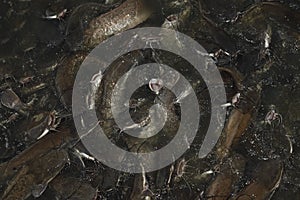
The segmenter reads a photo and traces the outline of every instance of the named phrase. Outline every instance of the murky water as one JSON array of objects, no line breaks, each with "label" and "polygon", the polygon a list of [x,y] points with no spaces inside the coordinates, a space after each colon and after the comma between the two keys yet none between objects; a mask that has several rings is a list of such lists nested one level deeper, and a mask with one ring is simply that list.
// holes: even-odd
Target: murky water
[{"label": "murky water", "polygon": [[[33,194],[40,199],[139,199],[147,197],[156,199],[238,199],[230,194],[242,195],[258,194],[256,199],[265,199],[269,197],[278,181],[279,186],[270,199],[300,199],[300,134],[299,130],[300,118],[300,2],[295,0],[280,2],[243,1],[173,0],[159,0],[153,14],[138,27],[162,26],[175,28],[196,40],[213,56],[218,67],[237,70],[245,77],[241,84],[246,88],[240,89],[233,74],[219,68],[225,83],[228,101],[239,91],[246,99],[241,99],[236,108],[228,107],[228,117],[234,125],[240,123],[239,130],[235,131],[229,128],[230,133],[242,131],[230,144],[226,135],[224,141],[231,152],[227,156],[222,142],[206,159],[200,159],[196,156],[208,125],[210,114],[210,100],[206,86],[201,78],[184,59],[166,52],[147,50],[131,53],[114,62],[103,78],[106,82],[100,86],[99,100],[95,102],[107,136],[116,144],[124,149],[134,151],[149,151],[160,148],[168,143],[174,136],[180,120],[180,104],[171,105],[168,111],[171,117],[163,131],[163,138],[156,136],[146,141],[128,137],[124,139],[114,121],[109,119],[113,116],[106,105],[110,103],[106,95],[110,94],[111,80],[117,79],[136,62],[140,64],[157,61],[168,64],[183,74],[192,85],[197,96],[201,111],[200,127],[193,145],[180,159],[164,169],[144,175],[137,175],[119,172],[94,161],[83,158],[83,162],[76,154],[76,150],[85,152],[85,147],[73,140],[76,135],[72,121],[70,106],[72,86],[77,70],[70,62],[79,62],[88,53],[84,51],[78,53],[86,29],[92,19],[119,6],[121,2],[117,1],[104,5],[103,1],[64,0],[50,1],[21,0],[17,1],[0,0],[0,90],[1,94],[0,117],[0,168],[0,185],[1,197],[16,196],[10,199],[23,198],[34,199]],[[146,85],[134,93],[129,106],[132,119],[138,123],[145,121],[148,115],[148,111],[157,97]],[[44,131],[64,135],[60,137],[50,135],[40,150],[28,148],[37,143],[37,137]],[[169,90],[161,99],[166,102],[176,101]],[[266,125],[266,114],[273,110],[277,115],[270,118],[270,125]],[[45,163],[46,155],[53,155],[53,151],[57,151],[57,157]],[[35,162],[29,156],[27,161],[22,155],[34,155],[38,158]],[[42,173],[39,169],[54,170],[53,174]],[[47,178],[36,181],[39,174],[44,174]],[[238,109],[243,110],[243,114],[232,115]],[[27,186],[22,186],[22,180],[27,178]],[[220,192],[216,185],[220,185],[225,190]],[[7,166],[12,166],[15,161],[15,168],[8,170]],[[65,168],[57,170],[51,164]],[[254,85],[253,93],[247,91]],[[202,174],[213,169],[214,173]],[[125,63],[123,68],[118,67],[120,63]],[[20,153],[28,149],[28,154]]]}]

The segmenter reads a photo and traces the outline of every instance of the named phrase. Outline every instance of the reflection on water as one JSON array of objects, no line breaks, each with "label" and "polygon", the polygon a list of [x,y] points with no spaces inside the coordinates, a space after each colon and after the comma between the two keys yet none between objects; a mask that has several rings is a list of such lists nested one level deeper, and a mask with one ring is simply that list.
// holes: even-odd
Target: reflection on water
[{"label": "reflection on water", "polygon": [[[134,139],[124,133],[117,127],[107,106],[110,102],[108,98],[113,86],[112,81],[119,78],[135,64],[159,61],[172,67],[184,75],[191,84],[197,96],[201,111],[200,128],[193,144],[180,160],[165,168],[155,172],[137,175],[118,172],[107,167],[89,157],[83,145],[77,142],[71,116],[71,96],[72,86],[78,67],[75,63],[80,63],[88,52],[78,50],[91,20],[102,13],[106,13],[120,5],[121,1],[92,1],[74,0],[41,1],[27,0],[12,1],[0,0],[0,90],[1,94],[0,119],[0,189],[2,199],[32,199],[36,197],[40,199],[136,199],[146,198],[159,199],[201,199],[210,196],[219,199],[236,199],[240,196],[255,194],[257,199],[265,199],[275,191],[271,199],[298,199],[300,192],[300,148],[299,144],[300,104],[300,68],[300,3],[294,0],[288,0],[283,3],[254,1],[160,0],[153,14],[144,22],[137,26],[161,26],[178,30],[190,36],[202,45],[210,53],[220,70],[225,83],[228,101],[240,94],[233,104],[228,106],[228,125],[214,151],[206,159],[199,159],[196,155],[200,147],[210,116],[210,101],[208,92],[202,79],[185,60],[165,52],[148,50],[131,53],[115,61],[103,76],[95,105],[101,117],[105,132],[114,143],[127,150],[148,152],[165,145],[173,138],[180,119],[180,100],[174,98],[170,91],[164,91],[158,79],[151,79],[150,86],[141,87],[133,95],[128,105],[130,114],[135,122],[147,122],[149,108],[157,100],[156,96],[162,89],[165,93],[162,99],[172,106],[167,107],[170,118],[163,130],[161,137],[155,136],[147,140]],[[271,106],[274,113],[265,120]],[[39,140],[39,135],[49,133],[45,139]],[[26,186],[22,185],[23,179],[27,182]],[[39,150],[32,148],[33,143]]]}]

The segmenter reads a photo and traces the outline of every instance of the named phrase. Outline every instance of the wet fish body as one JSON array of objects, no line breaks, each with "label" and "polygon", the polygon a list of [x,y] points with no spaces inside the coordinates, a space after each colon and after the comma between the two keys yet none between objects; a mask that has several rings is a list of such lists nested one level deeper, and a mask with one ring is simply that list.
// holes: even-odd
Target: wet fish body
[{"label": "wet fish body", "polygon": [[144,0],[127,0],[117,8],[98,17],[91,21],[88,28],[84,34],[84,41],[83,43],[84,47],[92,48],[108,38],[108,37],[126,30],[134,27],[138,25],[144,21],[150,16],[151,12],[146,6]]},{"label": "wet fish body", "polygon": [[39,197],[43,193],[47,187],[49,182],[61,171],[65,164],[69,162],[69,158],[67,152],[64,150],[56,151],[58,150],[53,150],[48,153],[39,157],[28,163],[22,166],[18,171],[16,175],[10,180],[6,189],[1,199],[6,200],[14,200],[12,199],[24,200],[31,195],[35,197]]}]

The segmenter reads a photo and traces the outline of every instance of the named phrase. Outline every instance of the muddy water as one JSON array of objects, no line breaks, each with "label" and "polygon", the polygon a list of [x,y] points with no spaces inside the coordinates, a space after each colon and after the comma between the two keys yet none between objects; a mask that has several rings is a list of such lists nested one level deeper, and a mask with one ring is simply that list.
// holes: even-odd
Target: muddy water
[{"label": "muddy water", "polygon": [[[266,199],[273,193],[272,199],[300,199],[300,147],[299,143],[300,107],[300,5],[298,1],[289,0],[284,3],[238,0],[223,1],[193,0],[183,3],[179,0],[160,0],[154,13],[145,22],[134,24],[140,26],[161,26],[169,15],[176,14],[180,19],[176,23],[176,29],[196,39],[209,53],[215,53],[216,66],[233,68],[242,74],[241,85],[246,87],[245,91],[231,76],[222,74],[225,82],[229,102],[237,91],[245,92],[247,88],[259,83],[261,91],[240,102],[242,106],[256,105],[250,115],[244,110],[236,116],[248,115],[246,125],[237,128],[238,138],[225,137],[224,141],[233,141],[234,145],[220,142],[222,151],[230,149],[228,153],[221,153],[221,159],[215,156],[219,153],[214,152],[203,161],[196,156],[209,120],[209,97],[202,80],[183,59],[161,52],[156,52],[156,58],[170,65],[184,74],[192,84],[200,103],[203,115],[198,133],[191,149],[184,154],[181,159],[160,171],[142,175],[121,173],[89,160],[84,159],[85,167],[74,153],[74,145],[57,147],[53,150],[58,152],[56,158],[63,152],[64,157],[70,157],[70,163],[62,166],[52,174],[47,174],[43,180],[31,181],[33,188],[42,183],[48,186],[38,199],[90,199],[98,197],[98,199],[139,199],[147,197],[154,199],[204,199],[208,196],[218,199],[237,198],[255,194],[258,199]],[[56,110],[63,120],[59,123],[72,127],[70,116],[70,98],[73,78],[77,70],[60,65],[64,62],[68,64],[76,61],[75,57],[83,56],[88,52],[76,53],[90,21],[102,13],[106,13],[118,6],[121,2],[115,1],[111,4],[103,5],[104,1],[98,0],[91,1],[75,0],[44,1],[26,0],[14,1],[0,0],[0,92],[12,89],[26,108],[26,113],[6,107],[3,103],[0,107],[0,162],[5,163],[36,143],[36,138],[27,138],[32,128],[39,119],[44,123],[44,114]],[[120,140],[119,129],[107,119],[105,123],[108,134],[114,135],[111,140],[126,150],[137,144],[144,144],[133,148],[149,149],[164,146],[173,136],[171,132],[178,124],[169,122],[165,130],[166,138],[153,138],[147,142],[135,141],[131,139]],[[136,121],[143,120],[155,97],[147,87],[142,87],[132,97],[133,105],[130,112]],[[1,196],[7,193],[24,198],[30,195],[32,188],[26,186],[24,194],[14,193],[12,189],[20,185],[17,175],[8,178],[3,176],[6,184],[0,183]],[[35,175],[35,169],[29,169],[42,165],[47,170],[46,165],[32,163],[24,165],[18,173],[20,179]],[[154,59],[148,51],[130,54],[126,64],[134,62],[130,58],[141,59],[141,63]],[[269,125],[264,123],[265,116],[273,107],[281,115],[282,120],[277,119]],[[240,107],[234,108],[230,107],[227,114],[239,112]],[[181,111],[175,105],[171,110],[174,115]],[[58,19],[50,19],[61,13],[64,9],[68,10]],[[100,115],[112,115],[105,109],[101,109]],[[214,173],[206,175],[202,173],[217,168]],[[112,75],[124,72],[111,70],[108,74]],[[110,103],[102,98],[101,106]],[[250,97],[260,99],[253,104]],[[67,188],[61,188],[64,183],[71,186]],[[59,83],[56,74],[62,74]],[[226,52],[217,54],[219,48]],[[148,180],[146,190],[144,177]],[[106,80],[119,77],[105,77]],[[44,124],[33,129],[39,130]],[[112,87],[108,81],[106,88]],[[291,152],[290,140],[294,148]],[[227,190],[220,191],[220,186]],[[224,132],[232,132],[232,128]],[[84,151],[83,146],[77,148]],[[271,178],[267,172],[272,172]],[[6,183],[12,184],[7,188]]]}]

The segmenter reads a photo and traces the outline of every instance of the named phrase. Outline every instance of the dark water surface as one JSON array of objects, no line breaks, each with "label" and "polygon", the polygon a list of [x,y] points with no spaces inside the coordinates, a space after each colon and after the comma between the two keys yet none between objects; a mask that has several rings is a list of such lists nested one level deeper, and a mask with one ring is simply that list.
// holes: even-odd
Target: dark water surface
[{"label": "dark water surface", "polygon": [[[252,74],[256,74],[254,80],[261,82],[262,90],[260,99],[248,127],[232,152],[242,154],[246,161],[245,169],[238,179],[237,183],[233,183],[234,193],[247,186],[253,181],[251,177],[268,177],[279,165],[269,166],[270,171],[256,170],[257,162],[279,160],[283,166],[283,172],[279,186],[271,198],[275,200],[288,199],[300,199],[300,127],[300,2],[296,0],[281,1],[277,2],[250,0],[198,0],[158,0],[156,12],[138,27],[161,26],[169,15],[175,14],[179,17],[177,30],[187,34],[198,42],[210,53],[215,53],[214,58],[218,67],[233,68],[237,70],[249,81]],[[103,7],[104,1],[62,0],[51,1],[25,0],[10,1],[0,0],[0,90],[2,101],[0,108],[0,162],[4,163],[10,160],[36,142],[36,138],[43,132],[53,111],[57,111],[58,121],[55,134],[66,134],[70,128],[74,138],[76,134],[73,128],[70,106],[65,101],[61,101],[63,95],[61,91],[69,82],[68,71],[62,71],[64,81],[57,82],[57,70],[65,69],[60,63],[74,52],[80,43],[84,29],[93,18],[118,6],[120,2],[116,1]],[[207,177],[200,176],[203,172],[213,169],[218,162],[213,153],[203,160],[195,157],[198,151],[209,121],[210,111],[209,95],[203,81],[185,60],[165,52],[144,50],[140,64],[155,60],[155,58],[181,72],[192,84],[197,96],[202,114],[199,131],[191,148],[177,162],[159,171],[146,174],[150,190],[144,191],[142,176],[118,172],[107,167],[98,162],[84,159],[85,167],[73,149],[85,150],[82,145],[64,147],[65,141],[53,148],[62,158],[58,164],[51,153],[42,153],[44,163],[25,164],[22,168],[25,174],[36,170],[36,178],[25,177],[25,183],[32,184],[31,193],[41,199],[140,199],[150,195],[152,199],[213,199],[204,196],[217,173]],[[156,96],[146,86],[140,88],[132,97],[132,103],[140,106],[132,106],[130,112],[134,121],[139,122],[148,115],[147,111],[153,103]],[[131,144],[141,142],[130,139],[121,140],[120,130],[112,122],[107,122],[106,133],[113,142],[127,150]],[[165,134],[163,138],[153,137],[148,142],[152,148],[159,148],[167,144],[174,135],[167,134],[179,125],[170,121],[165,130]],[[14,181],[18,182],[15,174],[7,177],[0,175],[0,199],[7,187],[13,187],[11,193],[25,193],[22,186],[10,186]],[[13,90],[23,103],[11,109],[5,104],[3,93],[9,89]],[[231,78],[222,73],[229,101],[238,90]],[[277,118],[269,127],[264,124],[265,116],[273,106],[282,117],[282,122]],[[169,175],[172,167],[176,169],[183,158],[187,161],[184,174]],[[138,60],[140,55],[134,52],[123,59],[132,62],[132,56]],[[66,8],[66,13],[58,19],[46,19],[62,12]],[[117,67],[107,74],[120,77]],[[106,103],[105,95],[100,91],[101,98],[100,107]],[[177,104],[173,109],[176,116],[181,114]],[[34,185],[37,175],[43,184]],[[106,115],[106,109],[101,108],[99,116]],[[293,148],[292,154],[290,144],[285,135],[290,138]],[[266,70],[261,76],[254,73]],[[227,197],[216,197],[216,199],[227,199]],[[0,173],[3,172],[3,164],[0,168]],[[32,195],[27,199],[35,199]],[[233,109],[229,107],[228,114]],[[273,188],[268,188],[270,194]],[[105,77],[112,79],[117,77]],[[242,82],[247,86],[248,82]]]}]

